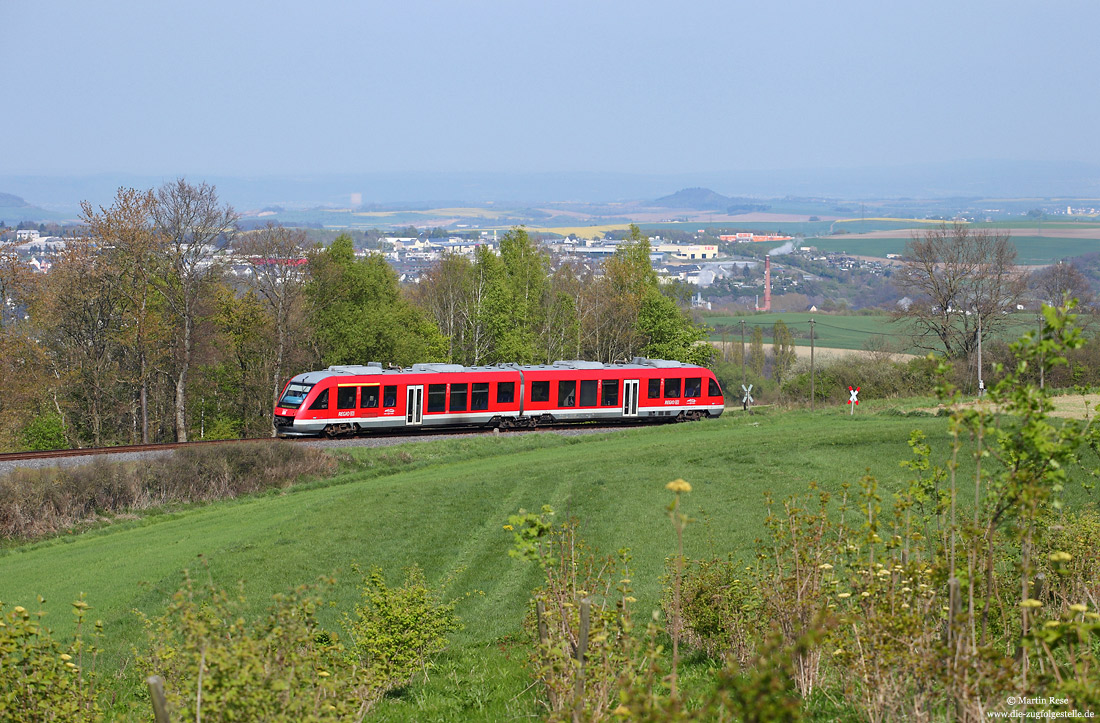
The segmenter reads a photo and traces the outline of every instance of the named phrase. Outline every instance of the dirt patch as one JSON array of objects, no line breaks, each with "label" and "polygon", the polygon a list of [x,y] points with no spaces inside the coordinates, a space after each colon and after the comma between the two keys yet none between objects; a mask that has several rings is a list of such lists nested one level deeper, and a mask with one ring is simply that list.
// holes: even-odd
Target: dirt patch
[{"label": "dirt patch", "polygon": [[[1100,404],[1100,394],[1092,394],[1080,395],[1073,394],[1054,397],[1050,400],[1054,408],[1048,411],[1048,415],[1054,418],[1077,419],[1084,419],[1095,416],[1098,404]],[[990,402],[974,400],[961,403],[950,408],[983,408],[991,412],[994,407]],[[936,414],[942,410],[947,409],[949,405],[936,405],[938,406],[915,410]]]}]

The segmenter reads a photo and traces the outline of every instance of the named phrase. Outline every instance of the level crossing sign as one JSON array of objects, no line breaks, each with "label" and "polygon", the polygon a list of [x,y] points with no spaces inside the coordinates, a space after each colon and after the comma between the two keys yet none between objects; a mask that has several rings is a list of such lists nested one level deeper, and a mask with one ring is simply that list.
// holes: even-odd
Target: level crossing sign
[{"label": "level crossing sign", "polygon": [[746,387],[743,383],[741,387],[743,391],[743,397],[742,401],[743,405],[743,409],[747,409],[749,405],[753,404],[754,400],[751,394],[751,391],[754,385],[750,384]]},{"label": "level crossing sign", "polygon": [[849,386],[850,397],[847,403],[851,406],[851,411],[850,413],[854,415],[854,410],[855,406],[859,404],[858,395],[860,389],[858,386],[856,387]]}]

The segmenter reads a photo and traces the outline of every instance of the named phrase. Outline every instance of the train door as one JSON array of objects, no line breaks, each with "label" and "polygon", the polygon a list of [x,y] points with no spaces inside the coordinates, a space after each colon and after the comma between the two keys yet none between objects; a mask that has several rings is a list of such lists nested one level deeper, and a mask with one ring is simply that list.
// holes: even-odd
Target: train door
[{"label": "train door", "polygon": [[423,414],[423,385],[407,386],[406,426],[418,426],[422,424]]},{"label": "train door", "polygon": [[623,397],[623,417],[638,417],[638,402],[639,380],[624,380]]}]

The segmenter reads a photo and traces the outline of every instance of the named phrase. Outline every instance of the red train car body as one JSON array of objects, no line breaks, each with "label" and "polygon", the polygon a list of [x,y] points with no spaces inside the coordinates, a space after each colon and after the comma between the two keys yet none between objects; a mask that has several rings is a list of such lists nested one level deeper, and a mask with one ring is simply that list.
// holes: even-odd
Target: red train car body
[{"label": "red train car body", "polygon": [[572,422],[626,420],[657,421],[691,420],[719,416],[725,408],[721,389],[711,370],[674,361],[638,358],[628,365],[578,361],[561,361],[548,365],[503,365],[472,367],[449,364],[417,364],[407,369],[383,369],[378,363],[364,366],[336,366],[297,375],[287,383],[274,412],[274,425],[279,436],[345,436],[371,430],[407,428],[480,426],[510,428]]}]

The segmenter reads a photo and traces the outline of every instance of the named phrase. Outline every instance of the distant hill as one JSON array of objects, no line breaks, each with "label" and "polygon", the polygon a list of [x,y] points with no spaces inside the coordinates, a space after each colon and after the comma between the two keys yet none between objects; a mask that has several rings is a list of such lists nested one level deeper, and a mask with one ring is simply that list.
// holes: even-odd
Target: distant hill
[{"label": "distant hill", "polygon": [[681,190],[671,195],[662,197],[652,202],[653,207],[700,210],[715,210],[733,214],[766,211],[770,209],[770,205],[757,203],[754,199],[733,197],[728,197],[706,188],[696,187]]},{"label": "distant hill", "polygon": [[655,206],[666,208],[675,208],[701,210],[724,210],[733,200],[706,188],[696,187],[681,190],[673,194],[659,198],[651,203]]},{"label": "distant hill", "polygon": [[11,194],[0,192],[0,208],[22,208],[31,206],[24,199],[18,196]]}]

